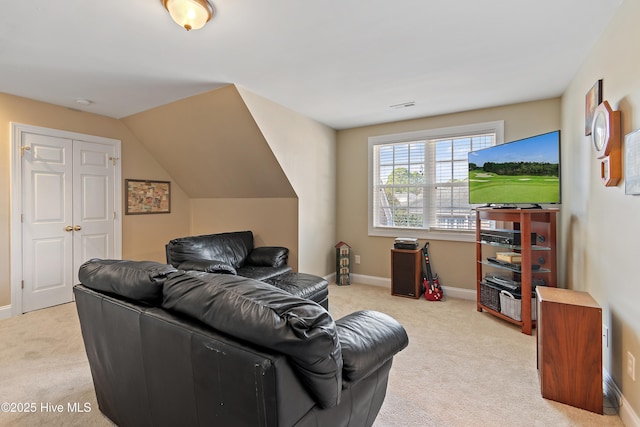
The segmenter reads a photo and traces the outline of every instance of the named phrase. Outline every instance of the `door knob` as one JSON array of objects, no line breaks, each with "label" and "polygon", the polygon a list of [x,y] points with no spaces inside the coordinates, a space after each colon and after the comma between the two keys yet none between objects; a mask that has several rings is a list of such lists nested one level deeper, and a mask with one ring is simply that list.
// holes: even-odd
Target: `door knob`
[{"label": "door knob", "polygon": [[66,232],[70,232],[73,231],[74,228],[71,226],[66,226],[65,229]]},{"label": "door knob", "polygon": [[82,229],[81,226],[77,225],[73,227],[73,230],[76,231],[80,231]]}]

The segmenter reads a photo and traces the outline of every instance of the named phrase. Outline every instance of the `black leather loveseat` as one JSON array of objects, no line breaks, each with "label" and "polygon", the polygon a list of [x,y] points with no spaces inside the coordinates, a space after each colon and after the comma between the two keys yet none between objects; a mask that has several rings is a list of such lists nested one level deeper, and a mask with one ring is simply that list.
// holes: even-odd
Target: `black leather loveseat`
[{"label": "black leather loveseat", "polygon": [[264,281],[297,296],[315,301],[328,310],[328,283],[324,278],[306,273],[293,272],[291,267],[287,265],[289,252],[288,248],[277,246],[268,246],[254,247],[254,237],[252,231],[236,231],[222,233],[184,237],[173,239],[165,246],[167,263],[182,270],[236,275]]},{"label": "black leather loveseat", "polygon": [[385,314],[373,311],[360,311],[334,321],[328,312],[317,303],[297,297],[264,282],[238,276],[178,270],[172,266],[145,261],[90,260],[79,269],[80,283],[74,289],[81,328],[100,410],[118,426],[371,426],[383,402],[393,356],[409,344],[406,332],[398,322]]}]

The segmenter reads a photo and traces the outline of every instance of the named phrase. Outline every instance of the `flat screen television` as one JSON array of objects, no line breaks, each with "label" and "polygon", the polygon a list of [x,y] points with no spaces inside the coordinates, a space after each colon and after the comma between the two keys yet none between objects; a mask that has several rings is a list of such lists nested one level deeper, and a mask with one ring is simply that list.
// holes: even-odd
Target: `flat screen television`
[{"label": "flat screen television", "polygon": [[469,168],[468,180],[470,204],[485,204],[489,206],[506,206],[526,204],[536,206],[543,204],[556,204],[561,202],[560,185],[560,131],[555,131],[507,143],[469,152],[468,156]]}]

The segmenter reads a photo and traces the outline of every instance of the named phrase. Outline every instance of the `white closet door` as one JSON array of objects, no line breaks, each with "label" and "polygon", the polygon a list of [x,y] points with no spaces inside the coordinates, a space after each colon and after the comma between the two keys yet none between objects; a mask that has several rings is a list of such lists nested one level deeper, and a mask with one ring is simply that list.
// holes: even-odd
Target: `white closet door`
[{"label": "white closet door", "polygon": [[113,155],[114,148],[107,144],[78,141],[59,137],[25,133],[23,137],[23,146],[29,148],[23,152],[23,297],[22,311],[26,312],[72,301],[72,289],[77,280],[78,267],[89,258],[115,258],[114,243],[114,168],[110,159]]},{"label": "white closet door", "polygon": [[72,301],[73,230],[66,227],[72,226],[73,190],[72,140],[35,134],[24,134],[23,144],[30,149],[23,151],[23,288],[23,312]]}]

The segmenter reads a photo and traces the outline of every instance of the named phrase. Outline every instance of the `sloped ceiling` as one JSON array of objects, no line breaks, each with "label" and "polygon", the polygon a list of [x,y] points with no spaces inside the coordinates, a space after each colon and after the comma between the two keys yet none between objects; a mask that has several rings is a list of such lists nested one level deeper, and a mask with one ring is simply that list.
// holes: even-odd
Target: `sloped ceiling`
[{"label": "sloped ceiling", "polygon": [[191,198],[285,198],[296,197],[295,192],[235,86],[229,85],[222,88],[181,100],[121,119],[124,123],[187,194]]},{"label": "sloped ceiling", "polygon": [[[187,32],[174,23],[159,0],[108,0],[19,0],[2,2],[0,17],[0,91],[117,118],[121,118],[232,83],[337,130],[557,97],[561,95],[623,0],[460,0],[456,1],[394,0],[328,0],[320,1],[286,0],[254,1],[213,0],[216,12],[212,21],[200,30]],[[94,102],[83,106],[73,101],[84,97]],[[409,108],[394,107],[413,102]]]}]

